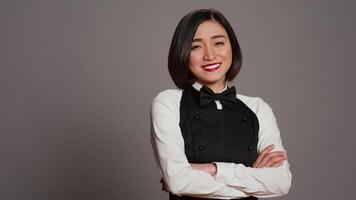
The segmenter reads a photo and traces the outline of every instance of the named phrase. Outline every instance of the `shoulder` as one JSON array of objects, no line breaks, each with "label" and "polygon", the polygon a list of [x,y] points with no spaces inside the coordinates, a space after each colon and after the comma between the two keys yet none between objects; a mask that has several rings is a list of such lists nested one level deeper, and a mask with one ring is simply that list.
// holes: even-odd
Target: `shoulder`
[{"label": "shoulder", "polygon": [[258,97],[253,97],[240,94],[237,94],[237,98],[239,99],[249,107],[257,116],[260,120],[263,119],[274,118],[274,115],[272,109],[267,102],[265,102],[262,98]]},{"label": "shoulder", "polygon": [[172,111],[175,112],[179,111],[180,102],[183,90],[179,89],[168,89],[158,93],[153,99],[152,104],[152,109],[162,109],[163,106],[164,108]]},{"label": "shoulder", "polygon": [[168,89],[160,92],[154,97],[153,102],[159,102],[171,104],[172,103],[180,102],[181,97],[182,95],[182,91],[184,90],[178,89]]},{"label": "shoulder", "polygon": [[178,97],[181,97],[182,93],[183,90],[179,89],[168,89],[163,91],[162,91],[157,94],[154,98],[154,100],[169,101]]}]

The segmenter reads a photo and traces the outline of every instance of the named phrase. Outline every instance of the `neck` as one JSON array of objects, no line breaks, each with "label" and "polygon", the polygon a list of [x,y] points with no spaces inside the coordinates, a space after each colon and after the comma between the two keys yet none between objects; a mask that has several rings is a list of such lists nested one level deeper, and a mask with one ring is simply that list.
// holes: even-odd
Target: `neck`
[{"label": "neck", "polygon": [[220,93],[224,90],[225,86],[225,81],[222,81],[222,82],[210,84],[208,83],[201,83],[199,84],[205,85],[210,88],[210,89],[214,91],[214,93]]}]

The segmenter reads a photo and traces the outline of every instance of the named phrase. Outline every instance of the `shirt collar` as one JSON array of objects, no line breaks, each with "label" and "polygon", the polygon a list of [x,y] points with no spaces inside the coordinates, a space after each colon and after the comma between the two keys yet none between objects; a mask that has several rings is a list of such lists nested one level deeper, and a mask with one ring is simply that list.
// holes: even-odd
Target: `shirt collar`
[{"label": "shirt collar", "polygon": [[[192,86],[193,86],[193,89],[194,87],[197,91],[201,91],[199,90],[201,89],[203,85],[196,81],[197,82],[194,82]],[[229,86],[228,87],[229,83],[227,82],[225,82],[225,86],[223,90],[218,93],[220,93],[226,90]]]}]

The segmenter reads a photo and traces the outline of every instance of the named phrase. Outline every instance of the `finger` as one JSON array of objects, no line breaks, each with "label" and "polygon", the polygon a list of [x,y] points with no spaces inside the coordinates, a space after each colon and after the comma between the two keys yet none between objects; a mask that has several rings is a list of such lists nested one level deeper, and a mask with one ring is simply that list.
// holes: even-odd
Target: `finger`
[{"label": "finger", "polygon": [[265,154],[269,152],[274,149],[275,145],[274,144],[270,144],[272,145],[269,145],[263,149],[260,153],[261,154]]},{"label": "finger", "polygon": [[261,165],[261,161],[263,161],[270,152],[272,149],[273,151],[274,145],[272,145],[274,144],[270,145],[263,149],[256,160],[253,166],[254,167],[259,167]]},{"label": "finger", "polygon": [[282,166],[284,162],[286,159],[284,160],[282,160],[278,162],[273,164],[272,167],[276,168]]},{"label": "finger", "polygon": [[274,164],[282,161],[286,160],[286,157],[283,155],[278,155],[280,156],[275,156],[269,159],[266,163],[261,166],[262,167],[273,167]]},{"label": "finger", "polygon": [[282,162],[282,164],[285,159],[286,161],[286,156],[282,155],[278,155],[280,156],[275,156],[270,159],[269,160],[264,166],[265,167],[273,167],[275,163],[277,163]]},{"label": "finger", "polygon": [[273,150],[274,146],[273,144],[272,144],[268,146],[263,149],[259,154],[256,160],[253,165],[253,167],[255,167],[259,165],[259,164],[266,154],[272,150]]},{"label": "finger", "polygon": [[265,155],[258,165],[256,165],[257,168],[264,167],[268,166],[266,165],[269,160],[277,156],[283,156],[286,154],[282,151],[276,151],[274,152],[270,152]]},{"label": "finger", "polygon": [[273,162],[273,161],[277,160],[277,162],[279,158],[282,158],[283,159],[285,155],[285,153],[281,151],[277,151],[275,152],[271,152],[265,155],[264,159],[261,161],[259,167],[269,167]]}]

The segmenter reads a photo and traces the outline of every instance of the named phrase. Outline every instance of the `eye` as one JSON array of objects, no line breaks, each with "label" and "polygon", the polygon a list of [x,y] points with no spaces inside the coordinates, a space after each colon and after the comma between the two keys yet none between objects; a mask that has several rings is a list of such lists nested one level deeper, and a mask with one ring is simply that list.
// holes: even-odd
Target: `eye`
[{"label": "eye", "polygon": [[200,48],[200,46],[198,45],[193,45],[191,48],[191,50],[194,50]]},{"label": "eye", "polygon": [[216,42],[215,45],[218,46],[222,46],[226,43],[222,42]]}]

